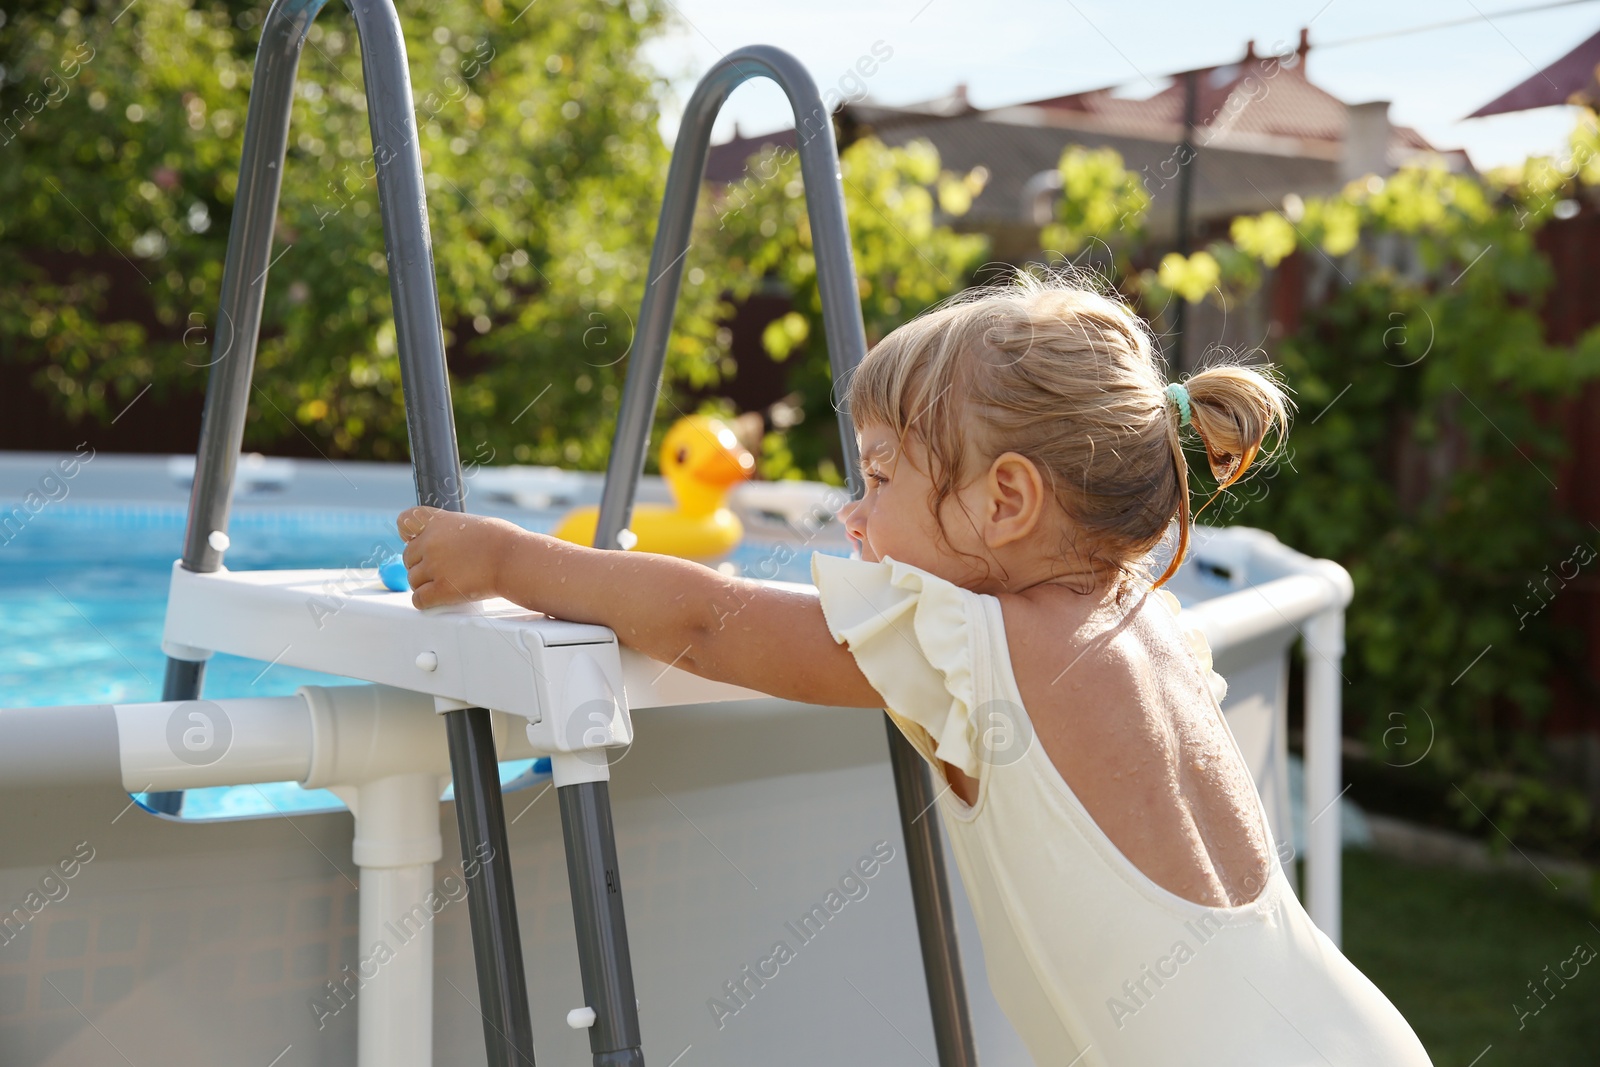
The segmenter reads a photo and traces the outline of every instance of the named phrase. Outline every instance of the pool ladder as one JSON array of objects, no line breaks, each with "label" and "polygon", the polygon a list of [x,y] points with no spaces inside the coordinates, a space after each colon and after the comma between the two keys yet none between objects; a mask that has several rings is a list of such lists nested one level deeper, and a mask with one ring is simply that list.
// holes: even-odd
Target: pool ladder
[{"label": "pool ladder", "polygon": [[[843,382],[866,351],[832,121],[810,76],[793,56],[770,46],[749,46],[723,56],[700,82],[688,103],[675,146],[600,509],[595,544],[612,549],[628,521],[643,466],[713,121],[734,87],[757,75],[777,81],[793,107],[833,377]],[[255,65],[181,566],[206,574],[221,568],[252,380],[298,61],[309,29],[326,0],[275,0],[265,20]],[[404,39],[393,0],[347,0],[358,30],[418,503],[463,512],[463,490],[426,212],[414,209],[426,200]],[[483,707],[445,711],[463,864],[470,871],[469,911],[489,1067],[533,1067],[532,1031],[490,713]],[[558,787],[590,1038],[595,1067],[643,1067],[643,1056],[606,780]],[[885,715],[940,1067],[970,1067],[977,1062],[937,821],[918,818],[934,800],[930,770]],[[206,660],[168,657],[162,700],[200,699]],[[854,430],[848,410],[837,415],[852,497],[862,494]],[[181,808],[181,792],[152,794],[151,807],[174,814]]]}]

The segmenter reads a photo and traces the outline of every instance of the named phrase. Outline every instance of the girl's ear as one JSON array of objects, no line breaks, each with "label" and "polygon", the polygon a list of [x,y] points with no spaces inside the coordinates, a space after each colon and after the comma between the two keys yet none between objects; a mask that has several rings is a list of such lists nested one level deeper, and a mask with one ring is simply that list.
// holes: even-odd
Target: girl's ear
[{"label": "girl's ear", "polygon": [[1039,525],[1045,505],[1045,490],[1039,471],[1032,461],[1018,453],[1007,451],[994,460],[985,479],[986,490],[984,535],[987,546],[992,549],[1026,538]]}]

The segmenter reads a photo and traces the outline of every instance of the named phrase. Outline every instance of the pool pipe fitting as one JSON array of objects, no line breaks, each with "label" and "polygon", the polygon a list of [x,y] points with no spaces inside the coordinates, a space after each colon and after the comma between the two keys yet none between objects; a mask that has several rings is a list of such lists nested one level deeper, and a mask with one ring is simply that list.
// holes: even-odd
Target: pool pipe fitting
[{"label": "pool pipe fitting", "polygon": [[[138,791],[295,780],[306,788],[327,788],[346,803],[355,821],[352,860],[359,868],[358,1067],[427,1067],[432,1063],[433,923],[441,896],[434,887],[434,866],[442,857],[439,799],[451,771],[444,724],[429,695],[381,685],[303,686],[293,696],[113,705],[118,730],[123,786]],[[500,750],[514,748],[501,720]]]}]

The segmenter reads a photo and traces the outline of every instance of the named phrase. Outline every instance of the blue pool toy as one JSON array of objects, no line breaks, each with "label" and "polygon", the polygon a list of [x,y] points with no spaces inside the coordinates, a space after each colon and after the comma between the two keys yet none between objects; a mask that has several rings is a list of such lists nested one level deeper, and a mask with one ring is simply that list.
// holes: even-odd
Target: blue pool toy
[{"label": "blue pool toy", "polygon": [[379,576],[386,588],[395,592],[405,592],[410,590],[408,579],[407,570],[401,555],[397,554],[390,557],[379,566]]}]

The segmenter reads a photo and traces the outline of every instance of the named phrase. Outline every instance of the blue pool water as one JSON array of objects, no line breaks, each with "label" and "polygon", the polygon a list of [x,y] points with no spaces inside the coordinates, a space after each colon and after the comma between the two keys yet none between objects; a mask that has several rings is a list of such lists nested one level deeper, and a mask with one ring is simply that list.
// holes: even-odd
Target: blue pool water
[{"label": "blue pool water", "polygon": [[[180,507],[62,504],[40,511],[0,552],[0,706],[12,707],[160,701],[166,663],[160,644],[172,562],[181,554],[187,512]],[[278,509],[239,506],[231,517],[226,565],[232,570],[362,567],[384,552],[401,551],[392,513],[372,510]],[[292,695],[299,686],[349,684],[354,680],[217,653],[205,668],[204,695],[209,698]],[[185,816],[212,817],[342,806],[332,794],[285,784],[196,790],[185,795]],[[749,573],[809,583],[809,551],[797,550],[772,574],[770,547],[748,542],[731,559]],[[504,775],[526,777],[527,761],[502,765]],[[523,521],[529,529],[548,530],[548,525]]]}]

